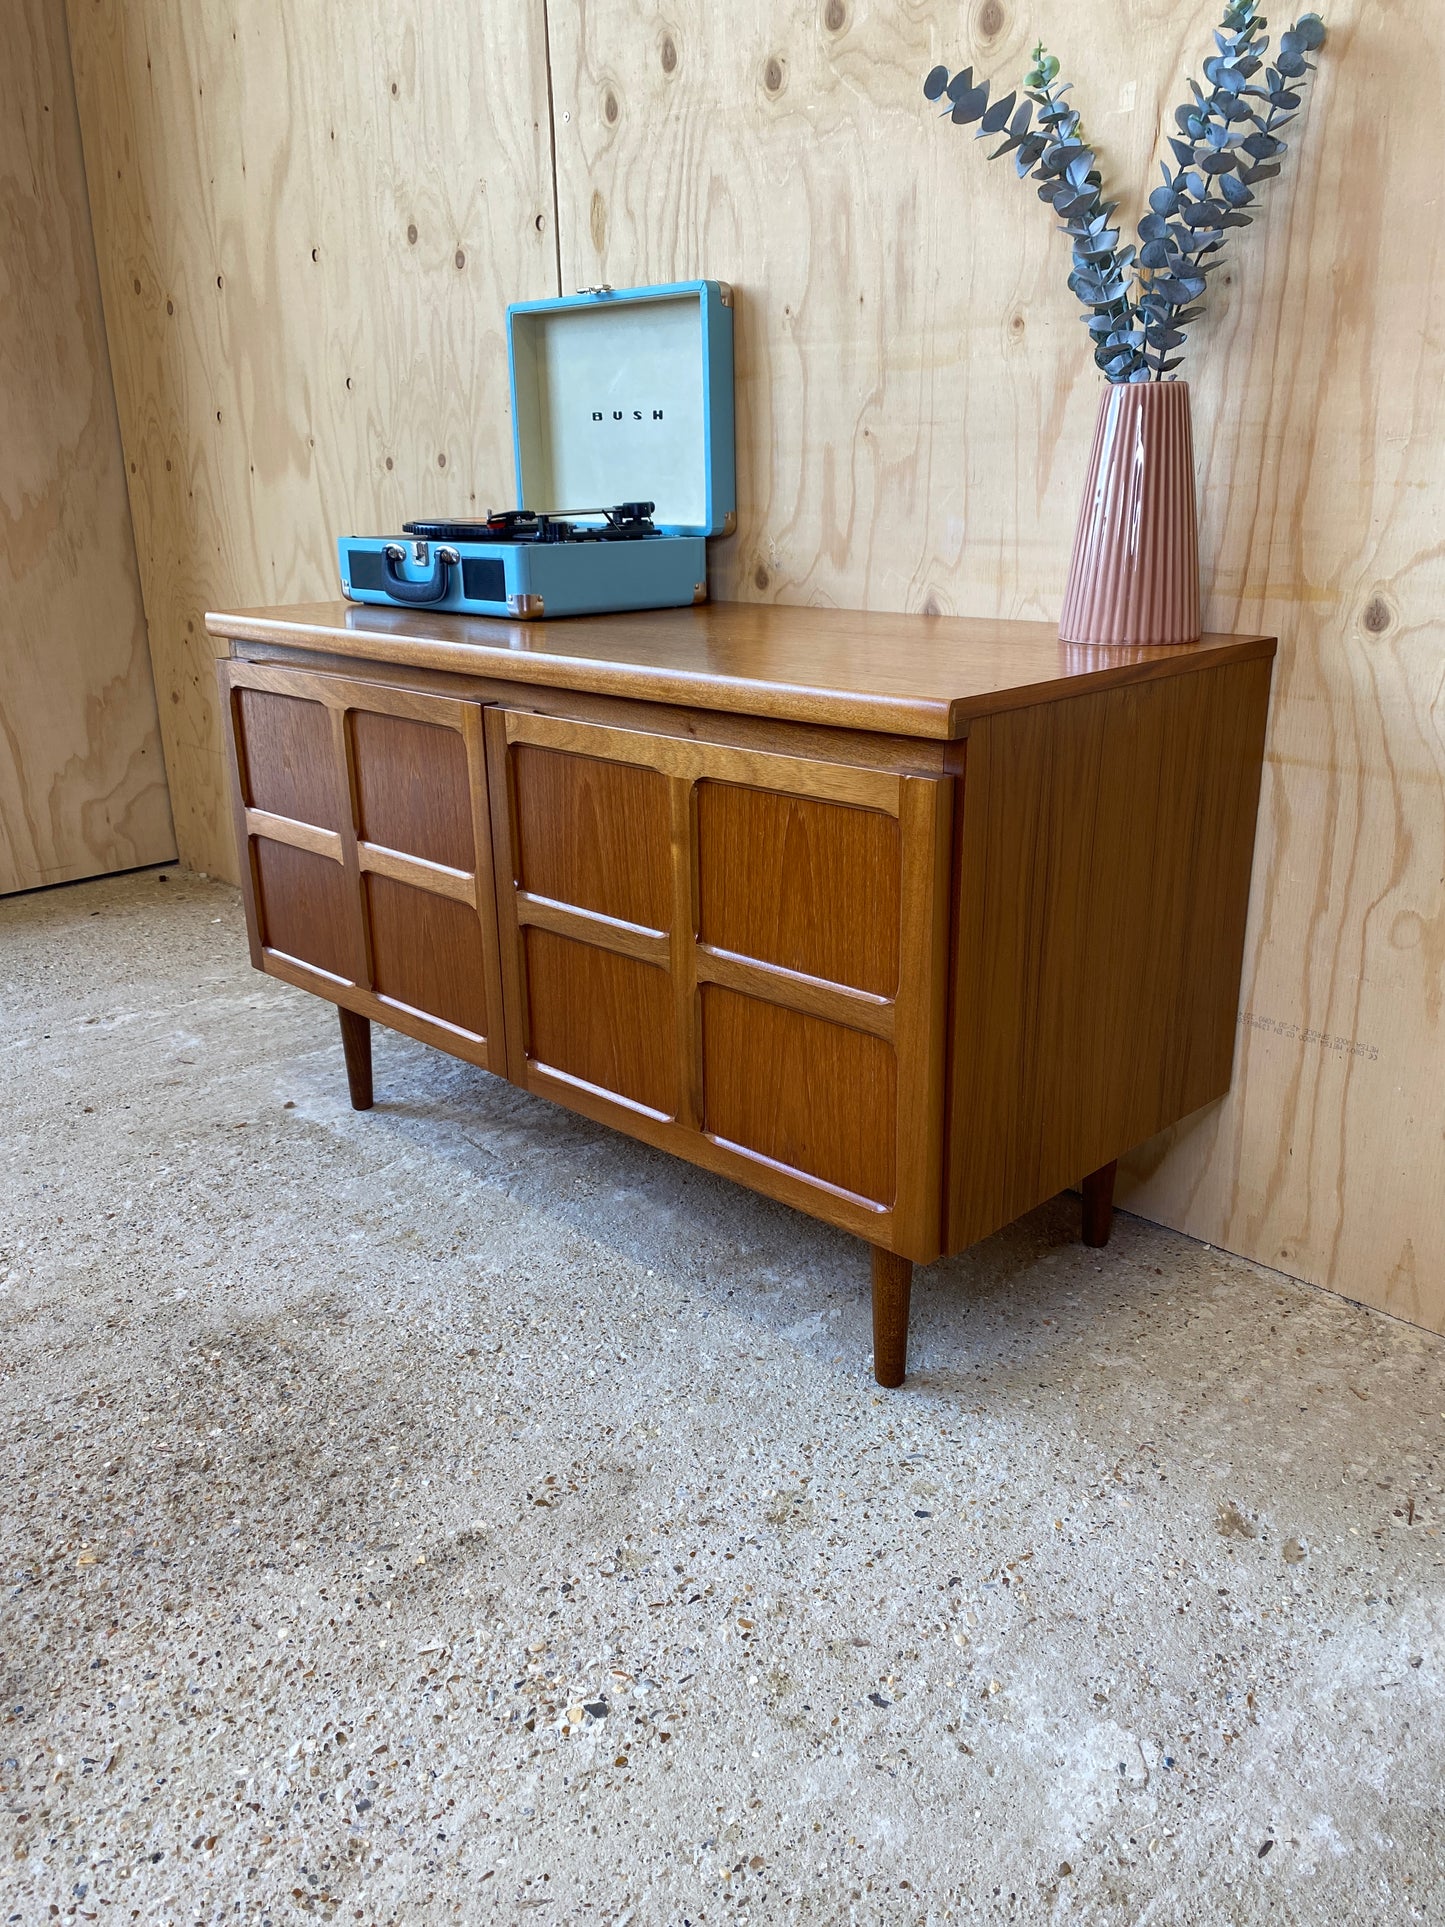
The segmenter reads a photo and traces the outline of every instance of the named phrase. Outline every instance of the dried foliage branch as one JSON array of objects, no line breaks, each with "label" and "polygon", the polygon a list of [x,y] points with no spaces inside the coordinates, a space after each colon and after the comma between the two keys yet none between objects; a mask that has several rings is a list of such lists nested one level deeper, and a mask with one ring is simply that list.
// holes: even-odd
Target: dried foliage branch
[{"label": "dried foliage branch", "polygon": [[1074,262],[1068,285],[1085,307],[1096,361],[1112,383],[1163,380],[1180,366],[1188,326],[1202,315],[1209,274],[1220,262],[1229,230],[1251,224],[1257,186],[1278,175],[1287,146],[1281,132],[1298,114],[1312,64],[1306,56],[1322,47],[1327,34],[1318,14],[1304,13],[1281,37],[1274,58],[1257,0],[1228,5],[1214,37],[1217,51],[1203,64],[1204,81],[1190,80],[1191,97],[1176,110],[1177,133],[1169,141],[1177,167],[1162,163],[1163,180],[1138,228],[1139,245],[1120,246],[1116,201],[1106,200],[1094,149],[1087,141],[1056,58],[1039,45],[1022,90],[991,102],[989,80],[975,80],[971,67],[951,76],[946,66],[935,67],[923,85],[927,100],[948,100],[947,115],[957,125],[979,124],[977,138],[1004,136],[990,159],[1013,154],[1019,178],[1033,178],[1070,237]]}]

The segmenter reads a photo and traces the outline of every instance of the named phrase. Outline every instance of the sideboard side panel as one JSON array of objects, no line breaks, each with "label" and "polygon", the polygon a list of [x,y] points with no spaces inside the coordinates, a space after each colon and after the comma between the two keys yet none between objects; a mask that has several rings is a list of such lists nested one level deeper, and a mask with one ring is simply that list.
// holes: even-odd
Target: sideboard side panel
[{"label": "sideboard side panel", "polygon": [[957,1250],[1003,1225],[1229,1089],[1271,664],[1249,661],[988,718],[971,731],[958,856],[948,1106],[946,1248]]}]

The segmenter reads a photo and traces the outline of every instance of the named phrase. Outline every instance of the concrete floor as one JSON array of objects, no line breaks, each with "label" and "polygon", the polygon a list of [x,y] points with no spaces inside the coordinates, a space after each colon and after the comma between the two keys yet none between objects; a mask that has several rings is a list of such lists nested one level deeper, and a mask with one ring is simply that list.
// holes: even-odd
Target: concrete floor
[{"label": "concrete floor", "polygon": [[330,1008],[250,972],[236,894],[198,879],[150,872],[0,904],[5,1080],[0,1146],[3,1648],[0,1920],[660,1923],[1019,1921],[1203,1923],[1445,1921],[1441,1446],[1445,1342],[1124,1216],[1102,1254],[1076,1243],[1077,1201],[1062,1199],[916,1283],[910,1382],[887,1396],[870,1381],[865,1255],[848,1239],[560,1112],[398,1036],[378,1036],[376,1111],[351,1113]]}]

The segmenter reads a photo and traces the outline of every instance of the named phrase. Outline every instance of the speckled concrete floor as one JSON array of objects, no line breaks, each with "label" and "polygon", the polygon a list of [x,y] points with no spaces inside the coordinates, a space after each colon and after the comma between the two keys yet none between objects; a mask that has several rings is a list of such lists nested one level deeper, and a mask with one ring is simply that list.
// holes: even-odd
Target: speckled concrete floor
[{"label": "speckled concrete floor", "polygon": [[864,1254],[847,1239],[566,1115],[394,1035],[377,1039],[378,1110],[350,1112],[331,1011],[249,971],[234,892],[153,872],[0,904],[5,1070],[0,1170],[4,1593],[0,1920],[484,1922],[1362,1922],[1445,1919],[1441,1452],[1445,1343],[1125,1217],[1106,1253],[1084,1251],[1067,1198],[918,1280],[910,1383],[886,1396],[870,1382]]}]

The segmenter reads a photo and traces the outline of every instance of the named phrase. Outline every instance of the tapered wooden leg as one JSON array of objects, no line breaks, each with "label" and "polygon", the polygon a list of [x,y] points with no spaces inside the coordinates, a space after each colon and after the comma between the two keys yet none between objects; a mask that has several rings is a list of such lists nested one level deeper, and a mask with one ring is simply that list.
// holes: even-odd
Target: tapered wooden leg
[{"label": "tapered wooden leg", "polygon": [[370,1109],[373,1104],[373,1091],[370,1020],[343,1007],[338,1007],[338,1011],[351,1103],[355,1110]]},{"label": "tapered wooden leg", "polygon": [[875,1380],[882,1386],[892,1388],[903,1384],[906,1370],[908,1326],[913,1262],[875,1246],[871,1248]]},{"label": "tapered wooden leg", "polygon": [[1113,1209],[1113,1197],[1118,1161],[1114,1161],[1084,1177],[1082,1188],[1082,1241],[1087,1246],[1097,1248],[1107,1245],[1111,1232]]}]

